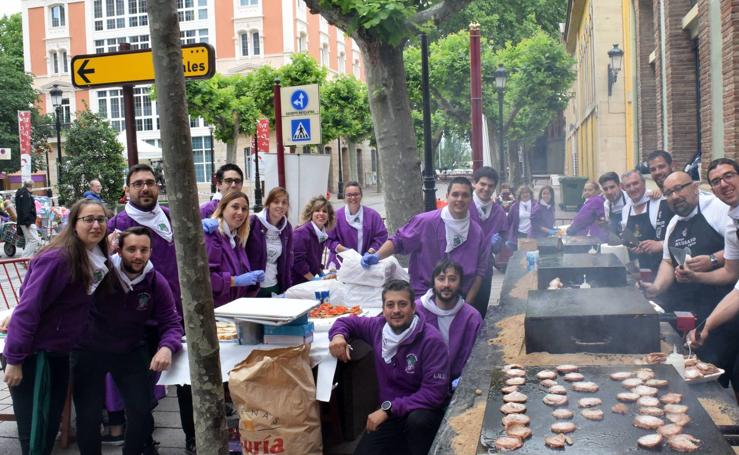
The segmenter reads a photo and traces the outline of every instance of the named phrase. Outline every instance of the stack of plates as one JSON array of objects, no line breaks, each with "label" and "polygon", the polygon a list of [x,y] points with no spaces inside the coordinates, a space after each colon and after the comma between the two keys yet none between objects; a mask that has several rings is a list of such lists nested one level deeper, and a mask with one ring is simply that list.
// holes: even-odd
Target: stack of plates
[{"label": "stack of plates", "polygon": [[215,316],[268,325],[285,325],[306,314],[320,303],[314,300],[276,298],[278,299],[256,298],[241,298],[219,307],[215,309]]}]

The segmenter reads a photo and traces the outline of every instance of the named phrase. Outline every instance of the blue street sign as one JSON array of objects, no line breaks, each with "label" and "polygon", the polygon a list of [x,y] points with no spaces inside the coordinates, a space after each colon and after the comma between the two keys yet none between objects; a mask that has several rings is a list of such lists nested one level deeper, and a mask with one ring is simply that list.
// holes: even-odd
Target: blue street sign
[{"label": "blue street sign", "polygon": [[296,142],[303,142],[307,143],[311,141],[311,127],[309,118],[299,118],[297,119],[290,119],[291,127],[290,129],[291,133],[290,135],[292,140]]},{"label": "blue street sign", "polygon": [[291,96],[291,104],[293,108],[299,111],[305,110],[309,104],[309,98],[307,92],[301,89],[297,89],[299,90],[295,90]]}]

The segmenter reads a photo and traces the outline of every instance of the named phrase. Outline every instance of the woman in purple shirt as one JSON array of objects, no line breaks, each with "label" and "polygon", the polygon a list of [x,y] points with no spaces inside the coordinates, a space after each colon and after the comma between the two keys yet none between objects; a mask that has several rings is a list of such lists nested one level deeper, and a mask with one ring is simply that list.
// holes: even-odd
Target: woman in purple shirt
[{"label": "woman in purple shirt", "polygon": [[585,200],[585,202],[574,218],[567,230],[567,235],[593,236],[598,238],[602,241],[608,240],[608,232],[605,217],[604,204],[605,200],[601,193],[599,185],[593,181],[589,181],[585,183],[582,196]]},{"label": "woman in purple shirt", "polygon": [[70,210],[69,221],[60,235],[55,238],[32,259],[21,289],[20,298],[9,324],[4,353],[6,362],[4,381],[9,386],[16,418],[22,453],[48,454],[52,452],[66,396],[69,377],[69,354],[86,331],[95,290],[110,288],[109,262],[107,251],[105,208],[97,201],[82,200],[74,204]]},{"label": "woman in purple shirt", "polygon": [[238,191],[229,193],[222,198],[211,217],[212,222],[217,226],[213,231],[205,234],[205,242],[211,276],[211,281],[214,304],[217,307],[241,297],[247,296],[247,288],[263,281],[264,277],[264,270],[252,270],[246,252],[245,247],[249,234],[249,201],[247,195],[242,192]]},{"label": "woman in purple shirt", "polygon": [[551,186],[544,186],[539,193],[538,207],[531,216],[532,227],[531,236],[537,238],[544,237],[555,234],[558,230],[554,229],[555,213],[555,204],[554,191]]},{"label": "woman in purple shirt", "polygon": [[293,237],[293,246],[294,260],[292,270],[292,281],[293,285],[313,280],[315,276],[321,276],[323,267],[321,262],[325,244],[328,238],[328,232],[335,224],[335,212],[330,202],[323,196],[316,196],[309,201],[304,208],[301,217],[303,224],[294,230]]}]

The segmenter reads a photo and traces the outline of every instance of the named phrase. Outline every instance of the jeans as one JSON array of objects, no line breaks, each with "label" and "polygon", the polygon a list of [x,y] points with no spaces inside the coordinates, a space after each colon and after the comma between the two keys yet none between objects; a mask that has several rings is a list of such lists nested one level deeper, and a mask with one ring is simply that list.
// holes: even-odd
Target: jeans
[{"label": "jeans", "polygon": [[403,417],[392,417],[384,422],[375,432],[366,432],[362,437],[353,455],[383,455],[396,454],[427,455],[443,417],[443,410],[416,409]]},{"label": "jeans", "polygon": [[81,455],[101,455],[101,441],[100,428],[104,403],[105,375],[110,372],[123,398],[127,423],[122,454],[140,455],[152,442],[151,438],[154,427],[154,421],[151,409],[152,400],[151,373],[149,369],[149,357],[146,347],[144,346],[124,354],[81,351],[72,353],[72,368],[74,401],[77,414],[77,439]]},{"label": "jeans", "polygon": [[[30,440],[34,405],[33,400],[36,363],[36,355],[31,355],[24,360],[22,366],[23,379],[18,386],[10,387],[10,393],[12,398],[14,413],[16,417],[21,450],[23,455],[28,455],[30,448]],[[56,438],[66,397],[69,380],[69,356],[50,354],[48,363],[50,372],[50,408],[46,442],[44,447],[43,454],[47,455],[52,452]]]}]

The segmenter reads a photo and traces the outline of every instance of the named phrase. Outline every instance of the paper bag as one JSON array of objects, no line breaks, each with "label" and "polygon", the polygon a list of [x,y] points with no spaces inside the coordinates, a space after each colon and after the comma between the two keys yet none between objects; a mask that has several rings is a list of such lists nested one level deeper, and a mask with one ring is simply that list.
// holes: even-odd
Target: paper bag
[{"label": "paper bag", "polygon": [[238,411],[240,420],[239,424],[242,452],[246,454],[322,454],[322,438],[318,404],[316,400],[316,389],[309,361],[309,344],[300,346],[268,350],[253,350],[247,358],[232,369],[229,375],[229,391]]}]

